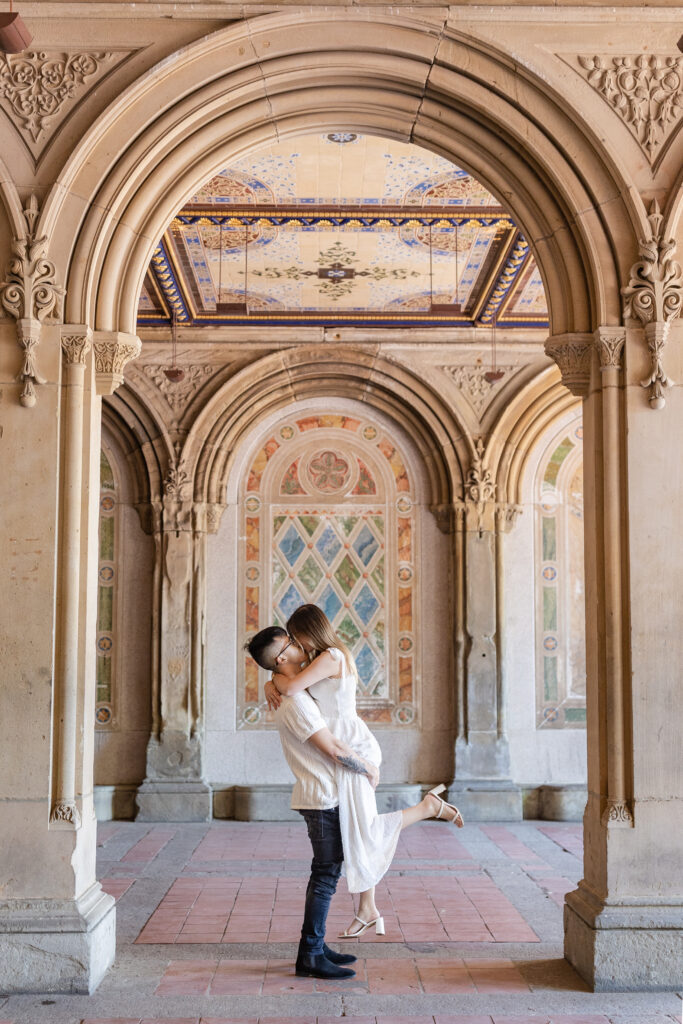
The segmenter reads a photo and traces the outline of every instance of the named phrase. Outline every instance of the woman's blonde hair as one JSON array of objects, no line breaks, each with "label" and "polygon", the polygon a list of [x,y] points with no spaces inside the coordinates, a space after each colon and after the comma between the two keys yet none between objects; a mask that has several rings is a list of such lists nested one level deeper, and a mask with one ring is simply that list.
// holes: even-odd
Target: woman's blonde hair
[{"label": "woman's blonde hair", "polygon": [[311,660],[330,648],[336,648],[342,651],[347,672],[353,675],[358,683],[358,675],[354,660],[348,647],[339,637],[329,619],[319,607],[313,604],[306,604],[299,607],[287,621],[286,628],[291,637],[299,643],[304,640],[312,645]]}]

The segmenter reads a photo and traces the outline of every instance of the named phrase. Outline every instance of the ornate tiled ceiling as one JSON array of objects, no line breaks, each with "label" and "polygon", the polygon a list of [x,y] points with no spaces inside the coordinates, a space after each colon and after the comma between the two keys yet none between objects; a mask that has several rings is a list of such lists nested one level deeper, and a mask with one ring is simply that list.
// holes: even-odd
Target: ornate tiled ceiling
[{"label": "ornate tiled ceiling", "polygon": [[294,138],[235,161],[205,184],[178,213],[156,248],[139,298],[139,325],[167,324],[175,309],[179,323],[198,325],[270,323],[478,325],[548,326],[544,288],[528,244],[509,214],[477,180],[447,160],[416,146],[347,131]]}]

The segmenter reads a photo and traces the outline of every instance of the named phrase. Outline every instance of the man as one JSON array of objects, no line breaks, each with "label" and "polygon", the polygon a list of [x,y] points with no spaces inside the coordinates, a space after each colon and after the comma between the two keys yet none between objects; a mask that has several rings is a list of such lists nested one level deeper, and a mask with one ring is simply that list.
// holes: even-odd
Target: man
[{"label": "man", "polygon": [[[380,777],[377,768],[335,737],[327,727],[314,699],[305,691],[291,697],[284,697],[275,715],[285,758],[296,779],[291,804],[305,818],[313,851],[311,873],[306,892],[304,918],[296,964],[296,975],[328,979],[351,978],[356,972],[343,965],[355,962],[355,956],[334,952],[325,943],[325,929],[329,906],[342,870],[343,858],[335,768],[339,764],[346,770],[366,775],[375,788]],[[305,654],[282,627],[268,627],[254,636],[245,646],[251,657],[264,669],[288,675],[297,675]]]}]

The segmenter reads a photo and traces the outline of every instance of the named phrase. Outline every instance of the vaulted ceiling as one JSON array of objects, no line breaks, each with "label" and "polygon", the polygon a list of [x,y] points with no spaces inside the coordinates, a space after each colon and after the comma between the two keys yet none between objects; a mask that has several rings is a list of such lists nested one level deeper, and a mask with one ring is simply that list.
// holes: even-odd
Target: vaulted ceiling
[{"label": "vaulted ceiling", "polygon": [[187,325],[292,324],[331,324],[469,326],[546,327],[548,318],[543,285],[529,246],[511,216],[476,179],[452,163],[420,147],[376,137],[341,131],[289,139],[237,160],[206,183],[177,214],[155,250],[139,299],[139,326],[168,324],[175,310],[178,323]]}]

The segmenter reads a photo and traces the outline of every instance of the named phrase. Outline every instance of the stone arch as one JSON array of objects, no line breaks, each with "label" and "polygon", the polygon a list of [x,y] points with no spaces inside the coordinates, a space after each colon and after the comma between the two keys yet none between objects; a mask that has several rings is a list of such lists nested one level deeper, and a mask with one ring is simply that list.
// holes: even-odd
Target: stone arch
[{"label": "stone arch", "polygon": [[[235,154],[255,149],[274,138],[333,127],[386,135],[422,145],[462,164],[508,204],[532,245],[546,287],[553,333],[588,330],[620,319],[619,284],[645,218],[631,183],[578,119],[568,115],[565,104],[527,70],[512,68],[495,49],[445,26],[408,19],[366,18],[336,10],[323,18],[284,13],[263,16],[209,35],[149,72],[117,100],[69,159],[44,209],[40,229],[54,239],[53,252],[68,281],[67,319],[107,330],[135,331],[135,303],[154,244],[184,199]],[[553,138],[541,125],[557,124]],[[74,248],[65,239],[79,238]]]},{"label": "stone arch", "polygon": [[294,400],[309,397],[353,398],[389,415],[411,433],[425,468],[431,504],[435,511],[458,497],[472,444],[452,411],[431,387],[407,369],[381,355],[352,347],[335,345],[286,350],[265,357],[234,376],[219,389],[198,416],[191,429],[183,453],[183,465],[189,477],[194,478],[194,500],[218,503],[222,502],[231,462],[231,455],[238,442],[267,410],[280,408]]}]

